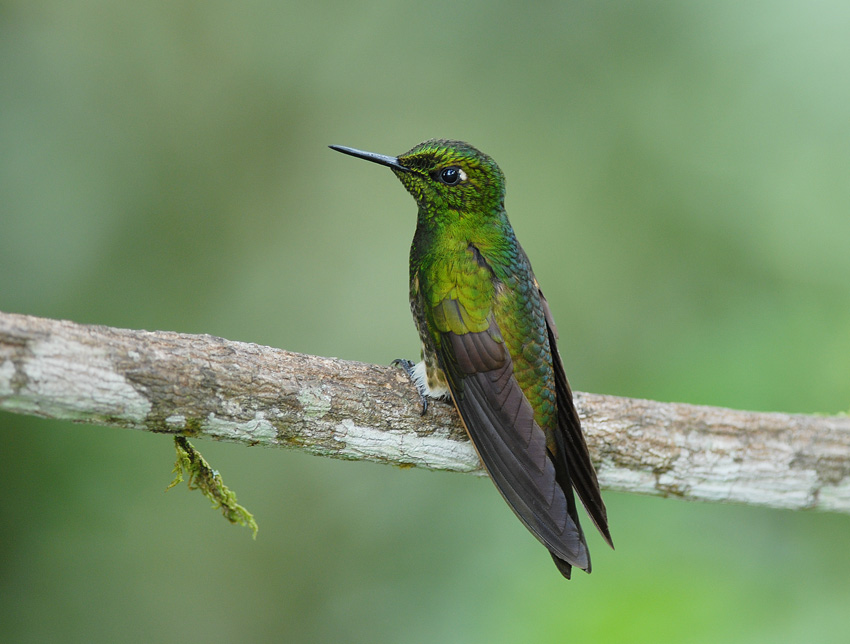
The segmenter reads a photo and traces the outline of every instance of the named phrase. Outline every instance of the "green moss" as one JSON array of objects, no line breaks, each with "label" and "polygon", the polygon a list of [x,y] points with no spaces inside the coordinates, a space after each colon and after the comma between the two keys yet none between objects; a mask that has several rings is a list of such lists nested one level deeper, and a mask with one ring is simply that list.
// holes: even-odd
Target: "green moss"
[{"label": "green moss", "polygon": [[201,434],[203,427],[200,419],[196,418],[186,418],[185,425],[183,430],[183,434],[187,436],[197,436]]},{"label": "green moss", "polygon": [[178,436],[174,438],[177,458],[173,472],[177,475],[166,490],[172,488],[184,480],[184,471],[188,476],[188,486],[190,490],[199,489],[212,503],[214,508],[220,508],[225,518],[232,523],[251,528],[254,540],[258,531],[258,526],[252,514],[243,507],[237,503],[236,494],[225,486],[219,473],[211,468],[202,456],[189,442],[184,436]]}]

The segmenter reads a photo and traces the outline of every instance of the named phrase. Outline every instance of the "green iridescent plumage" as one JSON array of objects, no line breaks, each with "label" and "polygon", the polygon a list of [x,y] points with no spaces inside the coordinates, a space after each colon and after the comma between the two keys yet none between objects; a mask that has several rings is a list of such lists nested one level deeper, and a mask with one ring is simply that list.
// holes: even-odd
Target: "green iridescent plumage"
[{"label": "green iridescent plumage", "polygon": [[606,513],[555,342],[558,333],[526,255],[516,239],[504,208],[505,182],[502,172],[493,160],[465,142],[430,139],[396,158],[333,145],[338,151],[389,166],[418,203],[418,219],[410,256],[410,305],[422,342],[424,363],[411,371],[422,392],[433,396],[449,393],[491,478],[521,521],[550,551],[560,571],[569,578],[572,565],[590,572],[590,560],[572,492],[574,488],[606,541],[611,542]]}]

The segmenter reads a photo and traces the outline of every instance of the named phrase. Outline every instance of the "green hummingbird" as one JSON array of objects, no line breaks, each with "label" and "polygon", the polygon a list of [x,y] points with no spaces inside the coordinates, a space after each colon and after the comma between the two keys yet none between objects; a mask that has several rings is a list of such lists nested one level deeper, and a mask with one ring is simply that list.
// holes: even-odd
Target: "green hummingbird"
[{"label": "green hummingbird", "polygon": [[505,177],[496,162],[466,142],[436,139],[425,141],[397,158],[332,144],[331,149],[389,167],[413,197],[418,205],[417,225],[410,253],[410,306],[421,339],[423,361],[416,365],[402,361],[422,397],[424,414],[428,398],[452,398],[470,438],[493,482],[523,524],[550,552],[560,572],[569,579],[572,566],[591,572],[590,556],[578,516],[573,487],[604,539],[613,547],[603,500],[556,344],[556,327],[527,257],[515,236],[504,209]]}]

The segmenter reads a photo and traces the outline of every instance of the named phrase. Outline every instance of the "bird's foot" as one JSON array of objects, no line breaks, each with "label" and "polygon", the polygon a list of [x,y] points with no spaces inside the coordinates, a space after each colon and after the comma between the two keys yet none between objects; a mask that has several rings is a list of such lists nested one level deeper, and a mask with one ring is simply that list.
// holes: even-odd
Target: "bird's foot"
[{"label": "bird's foot", "polygon": [[415,376],[414,371],[415,363],[406,359],[394,359],[391,364],[402,368],[416,388],[419,395],[422,408],[420,414],[422,417],[426,414],[429,404],[427,392],[422,389],[421,384],[421,380]]}]

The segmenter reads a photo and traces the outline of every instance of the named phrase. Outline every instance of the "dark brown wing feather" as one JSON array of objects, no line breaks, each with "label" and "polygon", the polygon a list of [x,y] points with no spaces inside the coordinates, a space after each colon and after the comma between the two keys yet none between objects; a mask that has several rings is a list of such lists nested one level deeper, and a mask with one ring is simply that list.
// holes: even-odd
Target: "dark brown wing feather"
[{"label": "dark brown wing feather", "polygon": [[588,514],[607,543],[613,548],[613,544],[609,529],[606,510],[598,484],[596,472],[592,464],[581,427],[580,419],[574,405],[571,391],[557,347],[557,332],[547,303],[541,291],[540,295],[548,328],[550,348],[555,376],[559,432],[564,444],[562,449],[567,465],[567,471],[558,479],[571,482]]},{"label": "dark brown wing feather", "polygon": [[438,349],[439,359],[446,374],[457,407],[474,445],[491,477],[506,500],[523,523],[551,552],[562,573],[568,577],[571,565],[590,570],[589,555],[579,523],[570,485],[566,461],[556,464],[547,449],[545,434],[534,420],[533,410],[513,375],[513,364],[504,344],[495,340],[501,336],[491,320],[491,330],[459,335],[450,332],[442,334]]}]

